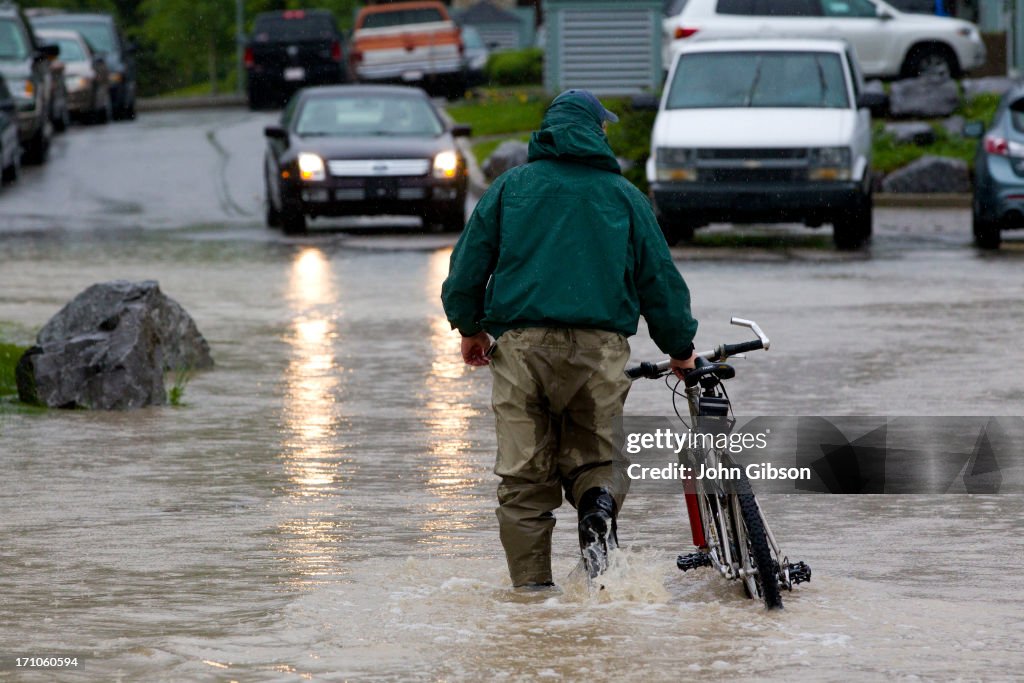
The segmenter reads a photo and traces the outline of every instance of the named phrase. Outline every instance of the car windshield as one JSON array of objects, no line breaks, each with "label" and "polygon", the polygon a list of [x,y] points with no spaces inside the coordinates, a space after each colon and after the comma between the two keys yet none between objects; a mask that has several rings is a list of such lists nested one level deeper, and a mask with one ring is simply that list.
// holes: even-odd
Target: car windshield
[{"label": "car windshield", "polygon": [[60,51],[60,59],[65,62],[78,62],[87,61],[86,55],[78,41],[68,38],[50,39],[43,36],[43,39],[58,46]]},{"label": "car windshield", "polygon": [[666,105],[667,109],[756,107],[761,108],[849,108],[849,101],[842,63],[839,54],[823,52],[743,51],[684,54],[679,58]]},{"label": "car windshield", "polygon": [[335,34],[334,26],[331,18],[327,16],[309,15],[283,17],[282,16],[264,17],[257,20],[254,29],[254,41],[259,42],[297,42],[332,39]]},{"label": "car windshield", "polygon": [[398,135],[405,136],[439,136],[443,131],[443,126],[427,101],[419,97],[366,95],[362,96],[316,97],[308,99],[298,114],[295,130],[298,135],[350,137]]},{"label": "car windshield", "polygon": [[0,60],[22,60],[28,58],[28,45],[22,32],[14,21],[6,20],[0,20]]},{"label": "car windshield", "polygon": [[116,44],[115,35],[110,25],[104,22],[96,21],[54,20],[47,20],[44,25],[49,28],[56,28],[78,31],[95,50],[108,53],[116,52]]},{"label": "car windshield", "polygon": [[420,8],[418,9],[405,9],[401,10],[373,12],[365,15],[361,28],[365,29],[390,27],[408,24],[439,22],[444,20],[439,10],[432,8]]}]

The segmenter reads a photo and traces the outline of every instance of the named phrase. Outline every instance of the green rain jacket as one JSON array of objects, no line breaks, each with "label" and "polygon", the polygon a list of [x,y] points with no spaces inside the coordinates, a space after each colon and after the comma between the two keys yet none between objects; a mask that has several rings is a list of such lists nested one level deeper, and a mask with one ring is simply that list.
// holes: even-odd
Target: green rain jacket
[{"label": "green rain jacket", "polygon": [[681,358],[689,357],[698,324],[691,315],[689,290],[674,263],[647,198],[623,177],[596,114],[574,99],[554,103],[546,113],[540,130],[532,134],[527,163],[501,175],[480,199],[451,256],[449,275],[442,287],[442,300],[448,321],[466,337],[485,330],[496,338],[509,329],[529,327],[597,328],[629,336],[636,333],[640,314],[645,317],[652,338],[662,351]]}]

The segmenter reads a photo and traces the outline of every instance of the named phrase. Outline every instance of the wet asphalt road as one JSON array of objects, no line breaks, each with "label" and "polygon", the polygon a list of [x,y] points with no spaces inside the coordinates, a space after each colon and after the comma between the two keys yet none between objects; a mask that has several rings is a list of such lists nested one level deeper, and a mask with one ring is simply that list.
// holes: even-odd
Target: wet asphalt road
[{"label": "wet asphalt road", "polygon": [[[766,496],[763,504],[785,551],[812,564],[816,578],[788,597],[784,615],[762,613],[709,574],[681,575],[672,566],[687,537],[680,501],[636,485],[619,521],[629,550],[602,596],[589,596],[568,578],[576,558],[572,510],[562,509],[555,540],[555,570],[564,595],[527,601],[509,592],[493,516],[493,427],[488,407],[489,375],[463,367],[437,298],[453,236],[365,229],[353,234],[350,223],[313,224],[313,235],[289,239],[262,226],[261,130],[274,116],[234,110],[143,115],[136,123],[75,129],[56,140],[51,161],[0,192],[0,337],[25,342],[65,302],[94,281],[152,278],[189,310],[210,342],[218,367],[187,384],[183,408],[154,408],[127,414],[0,411],[0,462],[8,474],[0,490],[0,653],[86,654],[88,667],[75,680],[675,680],[679,678],[755,680],[1010,679],[1022,664],[1022,600],[1013,588],[1024,554],[1021,538],[1024,504],[1018,496]],[[773,339],[772,351],[738,361],[731,397],[745,415],[1021,415],[1024,375],[1018,343],[1024,291],[1024,242],[987,255],[972,249],[967,211],[877,210],[875,241],[864,253],[836,254],[811,230],[793,226],[744,229],[751,247],[699,246],[674,251],[693,293],[702,347],[743,337],[727,324],[731,314],[756,319]],[[664,386],[636,384],[626,408],[633,415],[664,415],[671,411]],[[637,359],[659,355],[642,330],[631,342]],[[54,680],[41,674],[14,674],[17,680]]]}]

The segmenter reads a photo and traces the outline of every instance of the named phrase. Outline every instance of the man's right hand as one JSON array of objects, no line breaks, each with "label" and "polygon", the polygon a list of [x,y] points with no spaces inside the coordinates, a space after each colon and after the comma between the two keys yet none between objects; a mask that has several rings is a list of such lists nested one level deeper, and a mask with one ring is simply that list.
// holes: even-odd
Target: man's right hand
[{"label": "man's right hand", "polygon": [[480,332],[474,335],[462,338],[461,343],[461,351],[463,359],[468,365],[475,366],[484,366],[488,365],[490,361],[486,354],[492,343],[491,339],[486,332]]},{"label": "man's right hand", "polygon": [[686,372],[695,368],[695,362],[698,354],[694,351],[689,358],[685,360],[679,360],[672,357],[670,364],[670,368],[677,378],[681,380],[685,379]]}]

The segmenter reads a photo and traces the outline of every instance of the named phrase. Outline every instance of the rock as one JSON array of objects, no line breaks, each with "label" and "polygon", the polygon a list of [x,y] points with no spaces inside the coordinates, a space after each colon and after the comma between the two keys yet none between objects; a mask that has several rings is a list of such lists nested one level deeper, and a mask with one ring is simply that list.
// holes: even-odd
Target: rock
[{"label": "rock", "polygon": [[24,402],[64,408],[125,409],[164,404],[167,399],[163,376],[167,369],[207,368],[213,365],[208,346],[189,315],[175,302],[164,295],[154,281],[137,282],[116,281],[94,285],[77,296],[46,324],[37,339],[37,343],[22,356],[15,371],[19,397]]},{"label": "rock", "polygon": [[941,123],[942,126],[950,136],[963,137],[963,128],[966,122],[963,116],[954,116],[943,120]]},{"label": "rock", "polygon": [[40,346],[97,331],[111,316],[119,314],[122,307],[138,302],[144,304],[155,325],[156,333],[162,346],[165,370],[207,369],[213,366],[208,344],[198,330],[192,318],[177,302],[163,294],[156,281],[129,282],[125,281],[113,281],[93,285],[78,295],[47,322],[39,333],[37,342]]},{"label": "rock", "polygon": [[863,93],[872,93],[885,94],[885,90],[883,82],[877,79],[866,81],[862,90]]},{"label": "rock", "polygon": [[980,94],[994,94],[1001,95],[1020,83],[1020,81],[1006,77],[985,77],[976,79],[964,79],[961,83],[965,97],[970,98]]},{"label": "rock", "polygon": [[886,176],[882,182],[882,191],[893,193],[967,193],[972,190],[966,162],[954,158],[931,156],[925,156]]},{"label": "rock", "polygon": [[936,138],[935,131],[929,124],[922,122],[902,122],[898,123],[889,123],[885,124],[884,129],[885,133],[891,136],[896,143],[906,144],[927,145],[933,143]]},{"label": "rock", "polygon": [[893,117],[941,117],[950,116],[960,103],[959,89],[956,82],[947,78],[931,76],[900,80],[891,85],[889,111]]},{"label": "rock", "polygon": [[508,140],[499,145],[484,163],[482,169],[487,177],[492,180],[508,170],[515,167],[526,163],[528,147],[527,143],[515,140]]}]

